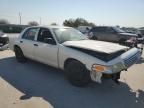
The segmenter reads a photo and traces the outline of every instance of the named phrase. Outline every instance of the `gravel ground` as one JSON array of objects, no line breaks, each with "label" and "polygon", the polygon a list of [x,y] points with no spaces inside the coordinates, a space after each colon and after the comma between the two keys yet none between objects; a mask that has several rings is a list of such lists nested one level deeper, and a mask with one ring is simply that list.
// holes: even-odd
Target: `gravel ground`
[{"label": "gravel ground", "polygon": [[4,51],[0,51],[0,108],[53,108],[51,107],[58,108],[144,108],[144,60],[142,60],[138,63],[133,66],[126,72],[122,72],[120,81],[121,81],[120,85],[115,84],[112,80],[104,80],[102,84],[92,83],[88,87],[84,88],[78,88],[71,85],[65,79],[62,71],[48,66],[40,63],[29,60],[27,63],[23,64],[18,63],[16,60],[13,52],[9,50]]}]

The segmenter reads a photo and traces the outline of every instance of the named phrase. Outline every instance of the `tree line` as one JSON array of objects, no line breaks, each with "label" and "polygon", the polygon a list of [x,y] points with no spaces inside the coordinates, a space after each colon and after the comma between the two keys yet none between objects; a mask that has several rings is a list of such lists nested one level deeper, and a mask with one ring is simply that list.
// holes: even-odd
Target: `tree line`
[{"label": "tree line", "polygon": [[[71,19],[64,20],[63,24],[64,26],[75,27],[75,28],[79,26],[91,26],[91,27],[95,26],[95,24],[86,20],[83,18],[78,18],[74,19],[70,18]],[[37,26],[40,24],[36,21],[30,21],[29,23],[28,21],[28,25],[33,26]],[[4,19],[0,19],[0,24],[10,24],[10,22],[8,20]],[[51,25],[58,25],[58,24],[54,22],[55,23],[51,23]]]}]

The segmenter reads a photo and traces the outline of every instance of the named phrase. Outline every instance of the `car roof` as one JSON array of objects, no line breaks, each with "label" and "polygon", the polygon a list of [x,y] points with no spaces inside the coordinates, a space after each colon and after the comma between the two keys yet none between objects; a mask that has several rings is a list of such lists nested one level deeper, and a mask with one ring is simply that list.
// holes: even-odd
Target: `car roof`
[{"label": "car roof", "polygon": [[107,28],[116,27],[114,26],[96,26],[92,28],[101,28],[106,27]]},{"label": "car roof", "polygon": [[44,28],[49,28],[53,29],[54,28],[61,28],[59,29],[67,28],[71,28],[73,27],[61,26],[32,26],[27,28],[31,28],[35,27]]}]

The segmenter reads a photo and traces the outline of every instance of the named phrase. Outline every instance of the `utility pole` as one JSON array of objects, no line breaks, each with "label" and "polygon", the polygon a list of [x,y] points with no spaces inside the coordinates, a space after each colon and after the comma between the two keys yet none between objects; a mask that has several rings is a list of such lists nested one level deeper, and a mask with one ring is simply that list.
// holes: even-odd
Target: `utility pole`
[{"label": "utility pole", "polygon": [[41,25],[41,18],[40,16],[39,24]]},{"label": "utility pole", "polygon": [[21,13],[19,11],[19,22],[21,26]]}]

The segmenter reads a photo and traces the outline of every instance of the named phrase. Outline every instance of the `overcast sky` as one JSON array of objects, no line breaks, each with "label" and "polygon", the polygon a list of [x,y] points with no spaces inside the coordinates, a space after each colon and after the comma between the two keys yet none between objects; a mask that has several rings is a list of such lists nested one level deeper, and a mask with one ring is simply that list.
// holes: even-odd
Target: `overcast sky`
[{"label": "overcast sky", "polygon": [[144,0],[0,0],[0,19],[5,18],[9,20],[9,22],[18,24],[19,23],[19,19],[18,14],[20,12],[22,16],[22,24],[27,24],[27,22],[35,20],[35,21],[40,22],[40,18],[43,25],[47,25],[53,23],[51,22],[55,22],[61,25],[65,19],[81,17],[89,21],[93,22],[97,25],[116,25],[134,27],[140,27],[144,26]]}]

